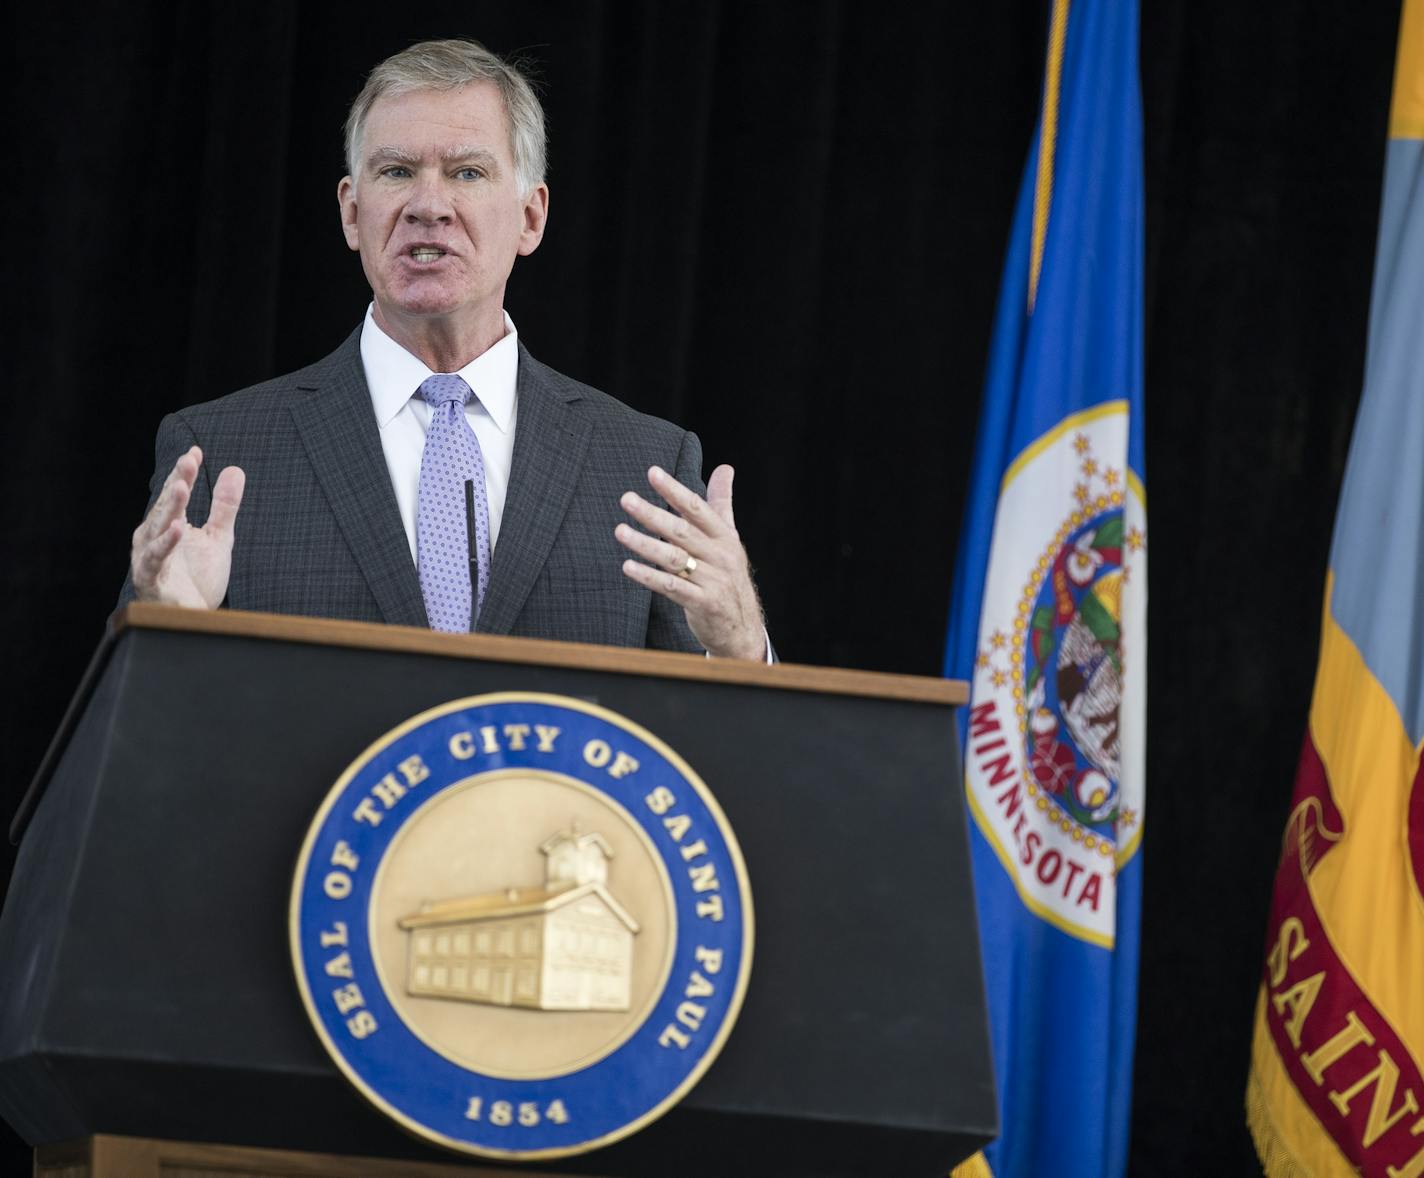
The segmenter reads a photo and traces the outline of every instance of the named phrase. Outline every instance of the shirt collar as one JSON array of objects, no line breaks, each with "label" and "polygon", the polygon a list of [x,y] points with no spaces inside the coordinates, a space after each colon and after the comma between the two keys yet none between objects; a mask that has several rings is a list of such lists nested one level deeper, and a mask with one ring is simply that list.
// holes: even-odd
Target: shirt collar
[{"label": "shirt collar", "polygon": [[[360,343],[361,358],[378,426],[384,429],[416,394],[424,380],[434,374],[426,364],[393,340],[374,321],[373,306],[368,308],[363,325]],[[504,315],[505,336],[457,372],[474,392],[500,432],[509,432],[515,407],[518,361],[517,329],[506,311]]]}]

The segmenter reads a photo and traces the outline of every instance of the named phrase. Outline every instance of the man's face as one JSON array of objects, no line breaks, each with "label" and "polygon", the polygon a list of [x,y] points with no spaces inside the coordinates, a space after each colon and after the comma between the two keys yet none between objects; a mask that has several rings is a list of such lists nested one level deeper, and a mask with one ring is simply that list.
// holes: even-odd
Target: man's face
[{"label": "man's face", "polygon": [[376,302],[378,317],[388,322],[417,318],[443,318],[476,329],[499,321],[505,284],[516,256],[531,253],[541,241],[547,210],[547,188],[541,184],[527,194],[519,192],[503,103],[494,82],[476,82],[452,91],[421,91],[379,98],[370,111],[358,146],[358,176],[344,178],[337,190],[347,244],[359,253]]}]

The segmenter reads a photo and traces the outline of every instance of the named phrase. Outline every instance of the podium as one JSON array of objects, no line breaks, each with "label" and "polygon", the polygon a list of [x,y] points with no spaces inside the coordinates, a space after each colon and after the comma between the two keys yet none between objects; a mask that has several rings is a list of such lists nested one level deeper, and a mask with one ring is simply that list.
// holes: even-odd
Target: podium
[{"label": "podium", "polygon": [[297,995],[288,948],[287,913],[294,863],[316,809],[344,768],[374,740],[417,713],[455,699],[492,692],[541,691],[599,704],[656,733],[691,764],[717,797],[743,848],[756,911],[756,951],[743,1010],[720,1056],[693,1090],[663,1117],[613,1146],[519,1170],[520,1174],[944,1174],[998,1131],[953,714],[964,685],[916,677],[719,661],[685,655],[232,612],[209,613],[135,604],[114,617],[10,832],[21,844],[0,927],[0,1114],[29,1142],[80,1172],[116,1139],[163,1139],[275,1158],[278,1151],[341,1155],[329,1168],[233,1172],[385,1174],[512,1169],[446,1152],[409,1137],[353,1090],[322,1049]]}]

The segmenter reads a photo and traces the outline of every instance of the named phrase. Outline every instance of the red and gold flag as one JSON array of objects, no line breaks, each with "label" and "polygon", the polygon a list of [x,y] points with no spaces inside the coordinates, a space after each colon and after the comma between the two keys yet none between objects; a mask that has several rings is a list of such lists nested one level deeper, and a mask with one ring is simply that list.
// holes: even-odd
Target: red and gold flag
[{"label": "red and gold flag", "polygon": [[1360,1174],[1370,1178],[1424,1178],[1424,781],[1420,757],[1424,733],[1424,0],[1404,0],[1372,300],[1366,376],[1333,536],[1316,682],[1272,904],[1246,1100],[1247,1119],[1269,1178]]}]

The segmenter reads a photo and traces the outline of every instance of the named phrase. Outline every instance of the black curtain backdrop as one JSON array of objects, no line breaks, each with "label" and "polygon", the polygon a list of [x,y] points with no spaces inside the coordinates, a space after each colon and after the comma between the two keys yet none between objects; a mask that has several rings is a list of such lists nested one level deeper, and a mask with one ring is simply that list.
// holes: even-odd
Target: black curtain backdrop
[{"label": "black curtain backdrop", "polygon": [[[28,5],[12,16],[5,255],[8,273],[0,631],[3,636],[3,808],[8,816],[37,764],[117,595],[150,473],[158,417],[323,356],[361,320],[368,292],[337,228],[343,111],[375,61],[424,36],[470,35],[531,58],[545,81],[552,150],[550,232],[512,278],[507,304],[531,350],[547,363],[701,433],[709,461],[736,464],[738,521],[755,562],[778,649],[790,660],[936,675],[1002,252],[1038,100],[1047,0],[914,7],[898,3],[472,3],[425,18],[380,5]],[[1156,0],[1142,14],[1147,199],[1147,479],[1151,536],[1149,795],[1132,1173],[1149,1176],[1257,1173],[1240,1110],[1266,906],[1311,686],[1330,527],[1361,378],[1398,5]],[[19,1173],[27,1152],[10,1136],[0,1163]],[[1061,1116],[1094,1115],[1065,1091]],[[222,684],[194,683],[219,709]]]}]

